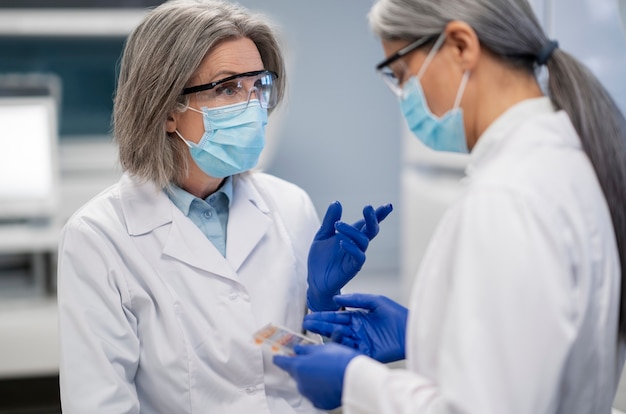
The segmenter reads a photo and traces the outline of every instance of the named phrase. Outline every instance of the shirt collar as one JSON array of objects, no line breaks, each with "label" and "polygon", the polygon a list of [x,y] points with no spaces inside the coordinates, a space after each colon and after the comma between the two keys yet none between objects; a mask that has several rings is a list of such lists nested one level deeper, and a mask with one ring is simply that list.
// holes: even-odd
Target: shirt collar
[{"label": "shirt collar", "polygon": [[233,181],[232,176],[228,176],[225,181],[221,187],[221,188],[217,191],[222,193],[226,196],[229,208],[231,206],[233,190]]},{"label": "shirt collar", "polygon": [[539,98],[528,99],[514,105],[497,118],[483,133],[474,147],[471,152],[469,163],[466,169],[467,176],[471,174],[476,166],[484,162],[503,139],[511,134],[530,118],[538,115],[554,113],[555,109],[549,97],[541,97]]},{"label": "shirt collar", "polygon": [[[192,202],[199,197],[197,197],[177,186],[173,184],[165,191],[170,199],[176,206],[179,209],[187,216],[189,212]],[[230,207],[232,200],[233,188],[232,177],[228,176],[222,185],[214,194],[221,193],[225,195],[228,202],[228,206]],[[210,195],[204,200],[206,201],[211,195]]]}]

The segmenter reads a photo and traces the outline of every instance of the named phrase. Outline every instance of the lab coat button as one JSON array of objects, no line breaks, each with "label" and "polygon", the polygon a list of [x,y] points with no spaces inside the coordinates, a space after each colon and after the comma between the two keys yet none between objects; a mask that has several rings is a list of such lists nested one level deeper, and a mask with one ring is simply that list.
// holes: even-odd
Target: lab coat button
[{"label": "lab coat button", "polygon": [[254,387],[248,387],[245,389],[246,393],[251,394],[255,393],[256,392],[256,388]]},{"label": "lab coat button", "polygon": [[233,301],[237,299],[240,296],[236,293],[234,292],[229,295],[229,299]]}]

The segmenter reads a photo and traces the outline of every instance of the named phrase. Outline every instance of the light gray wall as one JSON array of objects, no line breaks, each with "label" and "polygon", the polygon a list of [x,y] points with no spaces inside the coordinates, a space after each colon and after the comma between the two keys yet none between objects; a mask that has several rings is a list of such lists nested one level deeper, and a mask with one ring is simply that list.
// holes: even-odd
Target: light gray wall
[{"label": "light gray wall", "polygon": [[[280,119],[283,123],[278,129],[278,144],[267,167],[266,171],[298,184],[309,193],[321,218],[330,203],[338,199],[344,206],[344,219],[349,222],[360,219],[363,205],[370,204],[375,206],[390,202],[399,210],[399,184],[402,120],[396,98],[386,87],[374,70],[375,64],[384,58],[380,41],[369,31],[366,16],[372,1],[354,0],[341,1],[331,0],[302,1],[284,0],[240,0],[240,4],[269,16],[278,27],[288,60],[288,95]],[[396,272],[398,265],[398,243],[399,211],[395,211],[384,223],[380,234],[370,246],[365,270],[381,269]]]}]

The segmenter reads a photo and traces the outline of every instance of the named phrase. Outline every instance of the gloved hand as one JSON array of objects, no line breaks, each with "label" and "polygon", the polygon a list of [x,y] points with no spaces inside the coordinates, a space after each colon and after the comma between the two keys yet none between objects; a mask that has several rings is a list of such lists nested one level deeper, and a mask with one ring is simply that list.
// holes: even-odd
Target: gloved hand
[{"label": "gloved hand", "polygon": [[315,407],[325,410],[331,410],[340,406],[341,402],[344,376],[347,365],[352,359],[361,354],[350,348],[332,343],[324,345],[299,345],[295,347],[296,356],[275,355],[273,360],[276,365],[289,373],[297,383],[299,392],[313,403]]},{"label": "gloved hand", "polygon": [[334,297],[335,301],[339,306],[360,309],[334,312],[316,312],[306,315],[303,324],[303,328],[330,338],[335,342],[357,349],[364,354],[383,363],[401,360],[405,358],[405,340],[408,309],[384,296],[365,294],[348,294]]},{"label": "gloved hand", "polygon": [[365,252],[369,243],[379,232],[379,223],[384,220],[393,209],[391,204],[380,206],[375,212],[372,206],[366,206],[363,210],[364,219],[358,221],[351,225],[340,221],[342,213],[342,206],[338,201],[328,207],[321,226],[314,238],[309,251],[308,260],[308,276],[307,303],[309,308],[314,311],[335,310],[340,309],[332,298],[357,274],[365,261]]}]

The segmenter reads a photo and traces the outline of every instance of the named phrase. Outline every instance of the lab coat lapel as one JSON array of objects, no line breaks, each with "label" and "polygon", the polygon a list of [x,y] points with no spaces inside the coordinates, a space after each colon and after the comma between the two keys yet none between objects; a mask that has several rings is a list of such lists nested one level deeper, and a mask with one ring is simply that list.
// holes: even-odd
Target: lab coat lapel
[{"label": "lab coat lapel", "polygon": [[164,240],[162,253],[174,259],[199,269],[224,277],[237,280],[236,274],[224,258],[193,222],[186,217],[169,199],[166,194],[151,183],[137,181],[126,175],[121,179],[121,202],[129,235],[136,237],[151,237],[160,238],[159,233],[162,230],[167,232]]},{"label": "lab coat lapel", "polygon": [[237,281],[237,276],[229,264],[215,247],[194,223],[186,217],[173,205],[173,214],[174,218],[163,250],[164,254],[189,265],[223,277]]},{"label": "lab coat lapel", "polygon": [[242,176],[235,177],[233,196],[230,208],[227,232],[227,243],[226,258],[236,272],[267,233],[272,222],[267,205],[252,183],[253,178],[250,173]]}]

